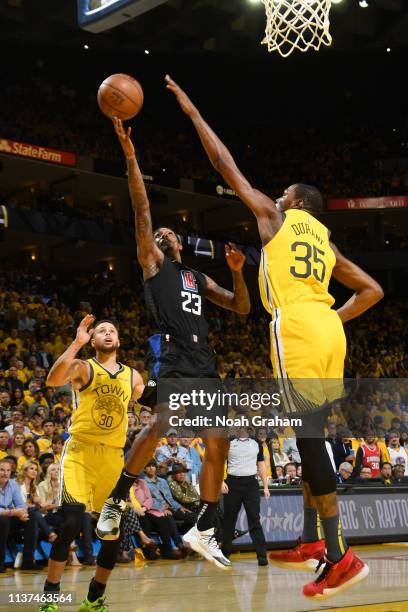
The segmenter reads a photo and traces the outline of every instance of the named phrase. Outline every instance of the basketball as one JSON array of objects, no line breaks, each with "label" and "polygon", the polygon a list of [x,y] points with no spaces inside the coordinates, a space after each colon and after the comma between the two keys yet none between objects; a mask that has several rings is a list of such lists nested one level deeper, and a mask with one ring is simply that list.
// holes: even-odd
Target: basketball
[{"label": "basketball", "polygon": [[97,95],[97,99],[100,110],[111,120],[115,115],[122,120],[129,120],[138,114],[142,107],[144,99],[143,89],[138,81],[134,78],[126,74],[113,74],[105,79],[100,86]]}]

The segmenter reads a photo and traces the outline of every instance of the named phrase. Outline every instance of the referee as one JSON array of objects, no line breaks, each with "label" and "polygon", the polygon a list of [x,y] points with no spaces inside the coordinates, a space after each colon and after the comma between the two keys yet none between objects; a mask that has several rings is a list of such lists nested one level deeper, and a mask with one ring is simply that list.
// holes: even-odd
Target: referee
[{"label": "referee", "polygon": [[264,487],[263,491],[266,499],[270,497],[267,481],[266,469],[262,447],[259,443],[250,437],[246,428],[239,428],[237,435],[231,442],[228,456],[227,477],[222,489],[224,496],[223,542],[222,551],[228,558],[231,553],[235,527],[242,503],[247,515],[248,529],[257,554],[258,566],[268,565],[266,543],[263,531],[260,522],[260,497],[257,472],[262,480]]}]

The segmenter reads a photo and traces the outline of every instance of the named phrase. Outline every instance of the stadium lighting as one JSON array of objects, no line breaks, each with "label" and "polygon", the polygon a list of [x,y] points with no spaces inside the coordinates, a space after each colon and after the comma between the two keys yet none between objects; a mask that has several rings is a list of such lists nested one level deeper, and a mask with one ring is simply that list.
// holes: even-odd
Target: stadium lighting
[{"label": "stadium lighting", "polygon": [[367,1],[368,0],[359,0],[359,6],[362,8],[367,8],[369,5]]},{"label": "stadium lighting", "polygon": [[261,2],[261,0],[247,0],[250,2],[248,3],[255,4],[260,4]]},{"label": "stadium lighting", "polygon": [[150,51],[147,49],[145,49],[144,52],[147,56],[148,55],[150,54]]},{"label": "stadium lighting", "polygon": [[391,48],[389,47],[387,47],[386,52],[389,53],[391,52]]},{"label": "stadium lighting", "polygon": [[339,4],[344,0],[332,0],[332,4]]},{"label": "stadium lighting", "polygon": [[86,50],[90,49],[88,48],[90,47],[86,44],[84,44],[83,48]]}]

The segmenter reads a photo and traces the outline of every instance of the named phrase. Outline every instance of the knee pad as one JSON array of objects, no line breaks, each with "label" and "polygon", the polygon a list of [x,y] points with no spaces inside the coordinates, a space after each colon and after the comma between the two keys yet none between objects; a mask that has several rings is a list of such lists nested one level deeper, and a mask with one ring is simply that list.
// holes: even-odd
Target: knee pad
[{"label": "knee pad", "polygon": [[85,510],[85,505],[77,503],[66,503],[64,502],[61,509],[62,523],[57,540],[53,543],[50,555],[50,559],[57,561],[65,561],[68,557],[70,544],[79,534],[81,530],[82,521]]},{"label": "knee pad", "polygon": [[107,570],[111,570],[114,568],[119,551],[120,547],[121,535],[120,538],[116,540],[102,540],[101,547],[98,554],[97,559],[97,566]]}]

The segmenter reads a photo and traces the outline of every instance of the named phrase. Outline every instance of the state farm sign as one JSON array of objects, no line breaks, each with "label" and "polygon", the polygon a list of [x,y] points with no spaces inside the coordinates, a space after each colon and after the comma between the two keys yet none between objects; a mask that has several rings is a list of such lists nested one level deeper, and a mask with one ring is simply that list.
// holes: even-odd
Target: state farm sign
[{"label": "state farm sign", "polygon": [[63,165],[76,166],[77,161],[75,153],[66,152],[46,147],[23,143],[6,139],[0,139],[0,153],[5,153],[24,157]]},{"label": "state farm sign", "polygon": [[388,208],[403,208],[408,207],[408,196],[384,196],[386,197],[372,198],[364,198],[342,199],[329,200],[328,205],[328,210],[351,209],[365,209]]}]

